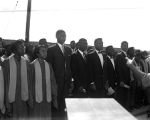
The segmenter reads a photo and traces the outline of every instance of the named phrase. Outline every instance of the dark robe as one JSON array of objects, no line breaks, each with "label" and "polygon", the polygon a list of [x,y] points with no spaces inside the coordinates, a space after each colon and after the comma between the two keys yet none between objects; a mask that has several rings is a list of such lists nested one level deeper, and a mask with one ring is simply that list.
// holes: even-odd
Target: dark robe
[{"label": "dark robe", "polygon": [[[9,85],[10,81],[9,76],[10,78],[10,70],[9,59],[6,59],[2,64],[4,74],[5,94],[5,99],[6,113],[7,117],[10,117],[15,119],[24,118],[28,117],[28,112],[30,105],[29,100],[31,95],[30,93],[31,89],[30,89],[31,87],[29,81],[30,83],[29,78],[29,76],[27,78],[28,78],[28,85],[29,97],[28,101],[23,101],[21,98],[21,59],[19,62],[14,56],[15,62],[16,60],[17,70],[17,75],[16,88],[15,101],[13,103],[9,103],[8,96]],[[29,64],[30,63],[26,62],[27,64],[27,74],[29,75]]]},{"label": "dark robe", "polygon": [[131,77],[130,76],[130,69],[127,67],[126,62],[126,58],[125,60],[126,55],[122,52],[120,52],[116,57],[115,65],[118,79],[117,79],[118,81],[117,86],[118,84],[117,89],[117,99],[121,105],[125,107],[127,109],[129,109],[129,98],[130,100],[129,95],[130,89],[127,88],[120,84],[121,83],[123,83],[129,86],[130,86]]},{"label": "dark robe", "polygon": [[[44,60],[40,61],[39,62],[41,68],[42,76],[42,85],[43,101],[40,103],[36,102],[35,95],[35,67],[33,62],[32,62],[30,67],[31,71],[32,81],[32,86],[33,102],[33,109],[31,111],[31,116],[33,117],[47,119],[45,118],[51,119],[51,108],[52,100],[51,102],[47,102],[46,91],[46,82],[45,69],[45,65]],[[51,96],[53,101],[54,99],[56,100],[52,102],[55,102],[56,101],[57,93],[57,88],[55,79],[53,70],[50,64],[49,63],[50,72],[51,88],[51,93],[52,91]],[[56,107],[55,105],[54,107]]]}]

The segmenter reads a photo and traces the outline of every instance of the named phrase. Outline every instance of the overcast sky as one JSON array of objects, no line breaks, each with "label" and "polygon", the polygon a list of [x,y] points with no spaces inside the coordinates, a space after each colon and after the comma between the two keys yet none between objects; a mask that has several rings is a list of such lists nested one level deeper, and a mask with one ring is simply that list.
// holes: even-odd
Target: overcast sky
[{"label": "overcast sky", "polygon": [[[30,41],[37,41],[41,38],[46,38],[50,42],[56,42],[55,34],[58,29],[62,29],[66,31],[67,37],[66,43],[70,43],[71,40],[75,40],[76,42],[81,38],[85,38],[88,40],[88,44],[93,45],[94,39],[99,37],[103,38],[104,46],[111,45],[115,47],[120,47],[121,41],[125,40],[129,42],[129,47],[133,46],[137,49],[150,50],[150,13],[149,0],[32,0],[31,26],[30,27]],[[14,39],[25,38],[26,8],[27,10],[27,0],[0,0],[0,36],[5,39]]]}]

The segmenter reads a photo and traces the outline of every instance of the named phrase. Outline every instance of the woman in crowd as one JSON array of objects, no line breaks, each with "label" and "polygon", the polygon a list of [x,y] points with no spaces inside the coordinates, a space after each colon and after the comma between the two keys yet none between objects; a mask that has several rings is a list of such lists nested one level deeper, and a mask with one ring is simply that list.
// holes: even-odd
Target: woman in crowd
[{"label": "woman in crowd", "polygon": [[42,118],[50,118],[51,116],[51,103],[53,102],[54,107],[57,108],[57,104],[56,100],[57,96],[57,90],[56,83],[54,75],[53,70],[50,64],[44,60],[47,56],[47,48],[43,45],[37,45],[35,49],[35,54],[37,58],[31,63],[31,73],[32,79],[31,77],[32,83],[33,102],[34,104],[33,109],[31,112],[31,114],[33,117]]},{"label": "woman in crowd", "polygon": [[30,90],[29,72],[29,64],[23,56],[25,51],[24,42],[23,40],[18,40],[12,45],[13,54],[6,59],[2,64],[4,74],[5,88],[5,97],[6,115],[8,117],[16,119],[29,117],[28,116],[28,110],[30,105],[31,105],[29,101],[31,97]]},{"label": "woman in crowd", "polygon": [[1,66],[0,67],[0,118],[4,115],[5,111],[4,98],[4,83],[3,70]]}]

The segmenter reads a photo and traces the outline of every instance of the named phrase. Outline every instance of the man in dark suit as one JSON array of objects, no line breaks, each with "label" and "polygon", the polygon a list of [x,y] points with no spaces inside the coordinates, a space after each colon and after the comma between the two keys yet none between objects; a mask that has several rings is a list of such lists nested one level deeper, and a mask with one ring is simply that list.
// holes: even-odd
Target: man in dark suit
[{"label": "man in dark suit", "polygon": [[51,62],[52,68],[53,68],[56,79],[57,88],[58,93],[57,97],[58,105],[58,111],[63,113],[65,108],[65,98],[68,94],[68,88],[70,84],[71,75],[70,62],[71,49],[68,47],[64,45],[64,44],[66,40],[66,34],[64,30],[58,30],[56,33],[57,43],[52,46],[48,48],[48,53],[47,60],[50,64]]},{"label": "man in dark suit", "polygon": [[123,105],[127,110],[129,106],[129,104],[128,100],[129,100],[128,96],[130,87],[130,82],[131,80],[130,75],[130,71],[126,64],[126,59],[127,55],[126,52],[128,49],[128,43],[127,41],[123,41],[121,44],[121,49],[122,49],[120,53],[117,54],[116,59],[116,70],[118,79],[118,83],[117,98],[121,105]]},{"label": "man in dark suit", "polygon": [[115,66],[115,58],[114,60],[115,56],[115,51],[113,47],[114,46],[109,45],[111,46],[107,46],[106,48],[106,52],[107,56],[106,63],[107,65],[105,71],[105,78],[106,76],[105,80],[106,79],[108,84],[107,93],[108,97],[112,97],[115,98],[116,92],[117,80],[117,76]]},{"label": "man in dark suit", "polygon": [[106,54],[102,52],[103,48],[103,43],[102,38],[96,38],[94,42],[95,50],[87,55],[88,68],[89,82],[90,86],[89,84],[89,93],[91,97],[96,97],[100,98],[105,97],[105,91],[106,93],[105,87],[105,83],[106,83],[104,79],[105,78],[104,75],[104,71],[106,64]]},{"label": "man in dark suit", "polygon": [[72,51],[72,53],[75,53],[76,49],[76,44],[74,40],[73,39],[70,43],[70,47]]},{"label": "man in dark suit", "polygon": [[74,89],[73,91],[74,97],[79,97],[79,98],[83,97],[87,97],[87,82],[88,78],[87,69],[87,65],[85,53],[87,49],[87,40],[83,38],[81,38],[78,43],[78,49],[75,53],[71,55],[71,66],[72,74],[74,81]]}]

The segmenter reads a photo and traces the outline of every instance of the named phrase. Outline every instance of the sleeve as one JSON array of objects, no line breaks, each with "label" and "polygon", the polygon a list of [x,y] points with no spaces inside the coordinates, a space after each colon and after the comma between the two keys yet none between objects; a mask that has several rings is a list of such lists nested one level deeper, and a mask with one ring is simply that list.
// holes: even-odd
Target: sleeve
[{"label": "sleeve", "polygon": [[150,73],[150,60],[147,61],[148,67],[148,73]]},{"label": "sleeve", "polygon": [[76,88],[78,84],[79,86],[79,77],[78,68],[78,64],[76,58],[76,56],[77,55],[73,54],[71,56],[70,67],[71,65],[72,76],[74,80],[75,86]]},{"label": "sleeve", "polygon": [[124,69],[123,66],[123,61],[121,56],[119,55],[117,55],[116,60],[116,69],[118,80],[117,84],[120,85],[120,83],[124,83],[124,77],[123,79],[124,73],[121,71]]},{"label": "sleeve", "polygon": [[3,114],[5,112],[4,99],[4,83],[3,70],[1,66],[0,67],[0,109]]},{"label": "sleeve", "polygon": [[55,78],[53,69],[51,65],[49,63],[50,68],[50,72],[51,86],[52,94],[53,96],[57,96],[57,88],[56,79]]},{"label": "sleeve", "polygon": [[11,108],[12,107],[10,103],[9,104],[8,96],[9,82],[9,60],[8,59],[6,60],[2,63],[2,67],[4,76],[4,92],[5,90],[4,97],[4,102],[6,109],[6,116],[11,116],[12,115],[11,111],[12,113]]},{"label": "sleeve", "polygon": [[110,71],[109,70],[109,58],[107,57],[105,57],[105,64],[103,69],[104,71],[104,75],[103,73],[104,77],[104,83],[103,84],[105,85],[105,89],[109,89],[107,88],[111,86],[111,81],[109,75]]},{"label": "sleeve", "polygon": [[53,53],[52,48],[48,48],[47,55],[47,59],[46,59],[52,66],[53,64],[54,59],[53,61],[54,58],[53,57]]},{"label": "sleeve", "polygon": [[35,78],[34,73],[34,69],[32,68],[34,68],[33,64],[31,64],[27,63],[28,77],[28,87],[29,95],[28,104],[30,108],[33,108],[33,93],[34,95],[33,90],[33,86]]},{"label": "sleeve", "polygon": [[91,57],[93,56],[87,55],[87,60],[88,74],[88,85],[91,85],[89,84],[94,83],[94,74],[93,63]]},{"label": "sleeve", "polygon": [[50,64],[49,63],[50,71],[50,75],[51,85],[52,99],[52,106],[56,108],[57,109],[58,108],[57,97],[57,86],[56,81],[53,70]]}]

